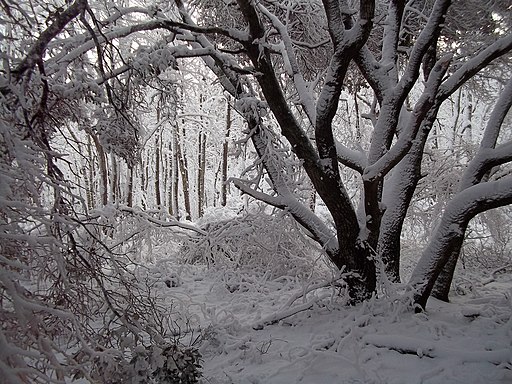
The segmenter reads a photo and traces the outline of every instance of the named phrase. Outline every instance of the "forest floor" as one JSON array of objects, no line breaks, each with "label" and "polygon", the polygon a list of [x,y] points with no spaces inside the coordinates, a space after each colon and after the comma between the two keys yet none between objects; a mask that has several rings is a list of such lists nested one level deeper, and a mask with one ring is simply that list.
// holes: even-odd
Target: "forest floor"
[{"label": "forest floor", "polygon": [[458,280],[458,292],[453,292],[451,304],[431,299],[426,312],[415,314],[408,303],[407,295],[392,288],[381,297],[355,307],[346,306],[338,284],[328,268],[308,279],[282,275],[272,276],[272,266],[262,270],[229,268],[224,265],[211,268],[200,265],[181,264],[169,259],[161,259],[155,266],[153,276],[171,308],[180,332],[191,331],[181,340],[184,344],[195,342],[203,357],[203,384],[236,383],[285,384],[296,383],[322,384],[359,383],[426,383],[512,383],[512,274],[466,275]]}]

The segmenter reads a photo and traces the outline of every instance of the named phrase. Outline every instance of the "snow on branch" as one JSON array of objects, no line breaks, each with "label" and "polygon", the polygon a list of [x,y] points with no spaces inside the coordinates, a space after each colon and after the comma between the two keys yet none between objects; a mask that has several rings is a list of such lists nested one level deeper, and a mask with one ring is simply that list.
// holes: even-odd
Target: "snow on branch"
[{"label": "snow on branch", "polygon": [[367,165],[367,159],[365,154],[361,151],[351,149],[345,146],[337,140],[336,142],[336,149],[339,162],[348,167],[362,174],[363,174],[364,170]]},{"label": "snow on branch", "polygon": [[365,169],[364,176],[365,180],[372,180],[383,177],[405,156],[411,147],[419,129],[421,127],[425,117],[435,102],[435,95],[448,68],[452,58],[452,54],[448,54],[438,60],[430,74],[424,91],[414,108],[407,128],[402,131],[396,143],[380,158],[376,162]]},{"label": "snow on branch", "polygon": [[[167,19],[159,19],[157,20],[151,20],[133,25],[120,27],[110,31],[100,32],[96,32],[95,41],[90,40],[81,44],[70,51],[63,51],[63,55],[52,58],[47,61],[48,68],[47,74],[53,74],[61,70],[60,64],[71,62],[86,52],[94,48],[96,44],[103,44],[132,34],[138,32],[161,29],[167,30],[177,33],[189,32],[204,33],[219,33],[216,28],[204,28],[196,27],[192,24],[182,23]],[[210,43],[210,46],[197,46],[191,49],[184,46],[177,46],[170,48],[170,51],[178,57],[212,56],[217,52]],[[244,35],[237,36],[235,32],[227,35],[237,41],[245,41],[248,37]]]},{"label": "snow on branch", "polygon": [[466,189],[481,182],[485,174],[489,172],[492,168],[512,161],[512,141],[511,141],[497,147],[496,149],[481,148],[468,165],[461,181],[459,189],[462,190]]},{"label": "snow on branch", "polygon": [[[198,228],[193,225],[181,222],[174,219],[167,220],[163,220],[156,218],[145,212],[139,208],[126,206],[127,205],[116,205],[115,209],[121,212],[127,213],[132,215],[137,216],[159,227],[166,228],[175,227],[186,230],[192,231],[202,235],[206,235],[206,232]],[[90,220],[101,216],[101,212],[91,215],[88,216],[84,219]]]},{"label": "snow on branch", "polygon": [[387,73],[393,76],[395,84],[398,74],[396,70],[397,54],[397,50],[405,3],[403,0],[394,0],[389,2],[387,16],[384,24],[384,28],[382,46],[382,56],[380,63],[385,67],[390,66],[395,69]]},{"label": "snow on branch", "polygon": [[275,197],[254,189],[249,186],[247,181],[242,179],[236,178],[230,178],[227,182],[232,182],[236,188],[238,188],[241,192],[250,196],[258,200],[275,207],[280,209],[284,209],[285,207],[284,203],[279,197]]},{"label": "snow on branch", "polygon": [[330,296],[330,293],[326,293],[322,296],[317,296],[307,302],[298,305],[270,315],[256,322],[251,327],[256,330],[262,330],[265,326],[277,323],[282,320],[286,318],[290,317],[300,312],[305,311],[313,307],[314,304]]},{"label": "snow on branch", "polygon": [[[343,270],[339,270],[331,279],[314,284],[309,285],[290,297],[286,303],[282,306],[280,310],[257,321],[251,327],[256,330],[262,330],[265,326],[274,324],[296,314],[310,309],[317,303],[332,296],[333,295],[332,291],[320,291],[319,293],[315,292],[324,288],[331,287],[343,277]],[[294,302],[303,297],[303,303],[293,306],[292,306]],[[314,291],[313,297],[309,299],[306,296]]]},{"label": "snow on branch", "polygon": [[512,142],[508,142],[501,145],[494,149],[505,118],[509,111],[512,105],[512,79],[510,79],[501,94],[493,109],[485,130],[479,150],[468,166],[462,178],[460,186],[460,191],[480,182],[485,173],[495,166],[503,164],[512,160]]},{"label": "snow on branch", "polygon": [[450,255],[446,250],[451,249],[462,243],[468,222],[476,215],[485,211],[512,203],[512,175],[502,179],[478,184],[470,187],[456,194],[447,205],[437,228],[412,274],[409,283],[415,290],[415,302],[424,307],[439,272],[447,262]]},{"label": "snow on branch", "polygon": [[421,32],[416,42],[413,47],[408,64],[401,79],[400,80],[398,88],[401,92],[407,93],[414,84],[419,75],[419,71],[423,58],[427,52],[432,43],[436,41],[443,26],[444,20],[451,1],[449,0],[437,0],[434,5],[427,23]]},{"label": "snow on branch", "polygon": [[135,216],[138,216],[160,227],[177,227],[182,229],[189,230],[205,236],[206,232],[192,225],[185,223],[183,223],[173,219],[169,220],[163,220],[157,219],[151,216],[145,212],[139,209],[126,206],[118,206],[118,209],[122,212],[129,213]]},{"label": "snow on branch", "polygon": [[458,193],[448,204],[445,211],[445,216],[453,218],[451,222],[456,223],[469,220],[478,214],[487,210],[512,203],[512,177],[507,177],[497,181],[490,181],[472,186]]},{"label": "snow on branch", "polygon": [[286,182],[287,178],[283,171],[279,166],[270,160],[264,153],[269,150],[273,150],[272,142],[263,133],[264,128],[262,124],[258,129],[253,129],[251,137],[254,145],[259,155],[272,182],[272,185],[279,197],[279,200],[269,199],[269,195],[259,196],[268,200],[263,201],[273,202],[277,202],[282,209],[286,209],[302,227],[309,231],[312,237],[330,254],[336,253],[338,246],[338,242],[334,233],[318,216],[302,203],[300,202],[290,189]]},{"label": "snow on branch", "polygon": [[[360,17],[357,23],[354,26],[351,17],[353,12],[348,9],[346,2],[342,4],[338,1],[331,1],[325,0],[324,6],[327,17],[329,30],[334,47],[334,53],[328,68],[326,78],[318,99],[317,110],[316,128],[315,132],[321,158],[326,157],[322,153],[323,141],[328,141],[324,144],[328,146],[335,145],[329,141],[332,141],[330,133],[325,131],[330,130],[332,121],[336,113],[343,83],[350,61],[355,57],[362,46],[366,43],[373,25],[372,20],[374,14],[375,2],[371,1],[361,2]],[[346,33],[345,28],[349,28],[350,34]]]},{"label": "snow on branch", "polygon": [[449,77],[441,86],[437,97],[439,105],[445,100],[467,81],[474,76],[481,70],[495,59],[512,50],[512,33],[511,33],[497,40],[475,56],[469,60],[456,70],[454,74]]},{"label": "snow on branch", "polygon": [[292,42],[286,26],[273,14],[260,3],[258,3],[258,9],[270,20],[281,36],[283,49],[281,51],[285,63],[287,63],[287,71],[293,81],[299,96],[299,100],[305,111],[311,124],[314,125],[316,118],[316,112],[313,99],[310,91],[307,86],[298,64]]},{"label": "snow on branch", "polygon": [[[195,41],[190,42],[189,45],[195,48],[211,48],[213,53],[212,57],[204,56],[202,58],[207,67],[211,69],[213,73],[215,73],[224,89],[234,97],[238,96],[237,92],[239,81],[238,73],[231,68],[235,66],[231,60],[214,48],[214,46],[207,37],[199,34],[195,37]],[[196,25],[185,7],[182,1],[176,1],[180,15],[184,22],[190,25]]]},{"label": "snow on branch", "polygon": [[382,102],[383,96],[386,90],[390,88],[389,78],[385,69],[375,58],[375,57],[368,47],[365,44],[357,53],[354,59],[360,71],[373,90],[379,102]]},{"label": "snow on branch", "polygon": [[481,144],[481,148],[494,148],[500,132],[503,123],[507,114],[512,106],[512,78],[508,80],[506,85],[494,107],[487,124]]},{"label": "snow on branch", "polygon": [[21,76],[28,70],[32,69],[37,63],[43,59],[44,53],[50,41],[58,35],[65,27],[69,23],[84,11],[87,5],[87,0],[77,0],[65,10],[61,13],[57,13],[55,17],[55,21],[46,29],[41,34],[35,42],[33,43],[31,48],[27,55],[13,71],[16,76]]}]

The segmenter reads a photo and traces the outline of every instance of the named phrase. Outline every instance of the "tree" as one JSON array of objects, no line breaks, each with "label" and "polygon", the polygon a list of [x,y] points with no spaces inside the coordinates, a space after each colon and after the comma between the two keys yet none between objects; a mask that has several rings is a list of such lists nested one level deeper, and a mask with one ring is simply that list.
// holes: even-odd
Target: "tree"
[{"label": "tree", "polygon": [[[205,60],[228,91],[239,100],[239,110],[245,117],[252,134],[251,139],[272,182],[274,195],[266,194],[239,180],[236,184],[242,191],[269,204],[289,211],[325,249],[333,263],[351,274],[348,280],[350,293],[356,301],[366,298],[374,292],[376,281],[375,256],[382,260],[391,279],[399,280],[400,236],[406,213],[419,180],[424,147],[443,103],[462,86],[487,68],[506,56],[512,47],[512,36],[508,25],[502,25],[502,31],[493,34],[494,42],[482,45],[472,58],[448,52],[456,41],[451,30],[444,28],[451,2],[441,0],[429,5],[420,1],[405,2],[399,0],[380,3],[376,13],[375,1],[362,1],[354,10],[344,1],[313,2],[306,6],[299,2],[282,3],[241,1],[230,5],[231,18],[239,22],[238,29],[222,28],[222,18],[216,26],[196,27],[181,0],[177,2],[182,18],[197,41],[191,45],[197,49],[213,49],[213,60]],[[336,117],[341,93],[348,80],[352,62],[356,64],[359,74],[374,92],[377,104],[368,115],[374,125],[368,150],[354,150],[336,139]],[[312,214],[298,198],[287,181],[287,177],[267,153],[268,146],[274,146],[266,133],[268,120],[265,115],[267,108],[279,126],[281,135],[286,139],[331,215],[335,228],[328,228],[320,218]],[[317,68],[322,80],[308,81],[299,59],[300,49],[305,46],[314,47],[332,44],[331,60],[324,68]],[[307,41],[294,39],[297,30],[306,31],[309,26],[294,22],[304,13],[304,6],[325,13],[325,24],[329,34],[328,41]],[[341,179],[341,167],[348,167],[360,173],[363,186],[360,202],[352,202]],[[510,203],[505,193],[492,195],[490,204],[478,204],[478,211]],[[433,253],[447,256],[451,251],[447,244]],[[254,82],[243,82],[243,72],[252,71]],[[215,32],[222,37],[217,40],[205,36],[207,32]],[[215,48],[227,40],[226,49]],[[426,81],[420,85],[421,71]],[[412,101],[410,111],[404,102]],[[246,64],[235,68],[234,63]],[[430,245],[424,253],[432,252]],[[374,19],[384,20],[380,25]]]},{"label": "tree", "polygon": [[[177,59],[201,57],[228,95],[234,98],[237,112],[245,118],[250,139],[272,188],[268,190],[256,182],[264,178],[233,181],[241,191],[272,206],[287,210],[323,248],[334,265],[345,270],[348,289],[354,303],[366,299],[374,293],[381,261],[390,280],[399,281],[400,238],[409,206],[422,175],[422,163],[425,145],[446,100],[464,85],[495,68],[510,76],[509,55],[512,44],[507,8],[496,6],[495,11],[479,13],[487,16],[486,22],[475,27],[477,33],[471,34],[469,26],[456,24],[452,11],[460,12],[460,3],[443,0],[428,2],[416,0],[362,1],[358,3],[339,0],[309,1],[191,1],[189,5],[179,0],[165,5],[109,8],[79,0],[61,9],[48,19],[54,22],[38,36],[10,70],[15,80],[35,84],[34,72],[37,68],[41,74],[38,85],[44,92],[33,99],[44,100],[49,97],[79,103],[88,98],[104,103],[103,114],[105,124],[96,127],[104,145],[113,143],[107,138],[119,136],[122,140],[106,149],[128,162],[136,160],[139,146],[140,122],[134,110],[137,99],[135,90],[142,84],[158,84],[167,72],[177,70]],[[368,142],[359,145],[348,140],[350,127],[340,126],[340,101],[344,92],[359,92],[354,100],[364,100],[364,122],[369,125]],[[189,196],[188,157],[180,140],[188,136],[181,121],[175,121],[174,170],[180,169],[185,197]],[[300,183],[311,185],[331,216],[326,219],[310,209],[311,193],[303,194]],[[359,175],[360,190],[354,194],[349,193],[344,177],[348,169]],[[479,204],[476,212],[509,203],[505,193],[491,196],[492,204]],[[87,86],[72,94],[62,75],[78,78]],[[452,249],[447,245],[433,252],[430,245],[424,253],[444,261]],[[3,82],[2,95],[11,94],[9,82]],[[77,25],[80,32],[73,34],[66,29],[69,24]],[[416,274],[415,286],[428,275]],[[185,199],[187,215],[191,215],[191,203]],[[360,125],[355,123],[356,137],[361,138]],[[471,41],[458,38],[462,32],[470,37]],[[297,175],[305,175],[308,180],[304,183]],[[111,167],[120,164],[113,157]],[[81,65],[80,71],[67,72]],[[509,161],[505,155],[499,164]],[[374,100],[367,99],[370,90]],[[136,34],[146,31],[145,37]]]},{"label": "tree", "polygon": [[410,282],[417,287],[416,302],[424,307],[432,290],[437,298],[448,301],[448,293],[469,221],[477,214],[496,207],[512,203],[512,180],[510,176],[494,180],[489,180],[489,176],[492,169],[512,160],[512,142],[510,141],[497,145],[499,134],[504,121],[512,105],[512,77],[498,99],[485,129],[479,150],[473,159],[469,163],[461,179],[459,191],[448,204],[437,228],[413,274]]},{"label": "tree", "polygon": [[[108,182],[115,186],[111,197],[120,197],[118,184],[108,179],[106,149],[119,167],[123,158],[129,167],[135,163],[138,146],[138,127],[133,108],[120,96],[135,95],[105,83],[108,76],[99,60],[103,60],[101,45],[89,23],[96,19],[87,1],[79,0],[61,7],[43,2],[2,2],[2,36],[6,33],[8,44],[1,40],[2,60],[0,71],[0,285],[1,309],[0,350],[5,351],[0,358],[0,373],[4,381],[11,383],[52,383],[83,379],[89,382],[146,382],[152,379],[168,381],[182,380],[187,374],[189,382],[197,382],[198,354],[192,349],[186,351],[177,346],[163,329],[172,321],[161,312],[153,293],[136,282],[131,262],[126,256],[141,246],[140,228],[181,224],[174,222],[156,220],[128,207],[94,211],[94,195],[83,199],[74,182],[63,173],[67,159],[57,149],[56,138],[68,129],[67,143],[93,167],[92,142],[85,146],[84,136],[94,140],[102,179],[101,199],[105,206],[108,202]],[[184,367],[191,373],[150,367],[151,354],[155,352],[162,358],[188,361],[197,366]],[[81,54],[60,48],[79,49],[92,42]],[[145,361],[148,369],[135,368],[135,361]],[[123,85],[130,85],[129,79],[115,78]],[[130,360],[125,360],[126,347],[131,350]],[[127,339],[134,341],[131,347],[126,344]],[[101,18],[101,9],[93,8]]]}]

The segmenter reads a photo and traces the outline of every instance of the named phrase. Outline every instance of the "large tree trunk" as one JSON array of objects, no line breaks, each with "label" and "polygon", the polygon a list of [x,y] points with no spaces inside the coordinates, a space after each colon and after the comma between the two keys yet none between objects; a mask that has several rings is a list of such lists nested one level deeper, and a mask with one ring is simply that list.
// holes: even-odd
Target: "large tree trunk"
[{"label": "large tree trunk", "polygon": [[[346,217],[347,221],[337,226],[335,236],[327,234],[328,229],[322,227],[323,223],[307,206],[300,203],[283,182],[286,178],[282,171],[276,168],[272,162],[271,157],[266,155],[270,146],[257,123],[249,120],[249,129],[253,132],[251,137],[254,146],[267,171],[269,177],[282,205],[280,208],[286,208],[299,224],[311,232],[313,236],[324,248],[329,258],[337,268],[342,269],[347,273],[346,280],[351,303],[357,303],[370,298],[376,290],[376,269],[374,259],[375,254],[370,246],[360,239],[359,226],[354,211],[349,214],[345,211],[346,207],[343,203],[336,206],[337,211],[331,211],[335,217]],[[318,193],[322,195],[329,195],[329,188],[331,184],[328,180],[327,184],[318,184],[322,190]],[[351,227],[348,223],[349,217],[353,217],[354,221]],[[333,194],[338,192],[339,184],[332,192]],[[337,244],[333,246],[333,240],[337,238]]]},{"label": "large tree trunk", "polygon": [[443,301],[448,302],[450,298],[448,298],[455,270],[462,247],[464,241],[461,241],[459,246],[454,247],[451,253],[448,258],[448,260],[443,268],[440,272],[433,287],[431,295],[436,298]]},{"label": "large tree trunk", "polygon": [[403,225],[415,191],[418,183],[421,178],[421,164],[425,145],[430,131],[437,114],[437,109],[434,109],[422,125],[409,152],[400,162],[393,171],[390,179],[386,181],[383,199],[385,210],[382,218],[377,249],[378,254],[384,265],[386,274],[390,281],[395,282],[400,282],[401,237]]},{"label": "large tree trunk", "polygon": [[[476,215],[487,210],[512,203],[512,178],[509,177],[501,180],[475,185],[460,192],[448,203],[439,225],[423,254],[412,275],[410,283],[415,290],[414,297],[415,303],[424,309],[438,276],[449,261],[450,257],[455,258],[449,263],[456,263],[469,221]],[[438,290],[440,293],[449,288],[449,286]],[[440,283],[451,282],[451,278]]]},{"label": "large tree trunk", "polygon": [[417,141],[411,151],[401,162],[396,168],[391,176],[390,185],[383,199],[383,203],[386,208],[382,218],[377,249],[378,254],[384,265],[386,275],[391,282],[400,282],[401,235],[404,222],[413,195],[420,177],[422,152],[423,144]]}]

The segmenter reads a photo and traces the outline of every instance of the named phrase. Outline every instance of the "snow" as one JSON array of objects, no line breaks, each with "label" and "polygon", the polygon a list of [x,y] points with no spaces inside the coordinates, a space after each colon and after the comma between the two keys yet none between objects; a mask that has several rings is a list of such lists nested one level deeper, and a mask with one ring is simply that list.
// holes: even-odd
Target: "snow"
[{"label": "snow", "polygon": [[347,307],[336,274],[321,265],[310,280],[288,276],[272,277],[272,269],[281,264],[278,260],[266,270],[220,268],[181,264],[176,260],[167,260],[156,268],[164,276],[166,268],[179,275],[180,285],[168,288],[161,283],[162,291],[178,316],[188,320],[189,327],[202,331],[202,336],[196,344],[202,354],[204,383],[214,384],[235,383],[269,383],[273,384],[304,383],[509,383],[512,379],[512,276],[503,274],[489,283],[481,283],[469,296],[455,296],[453,303],[444,303],[431,298],[427,312],[416,314],[409,308],[406,296],[400,295],[378,298],[357,307]]}]

